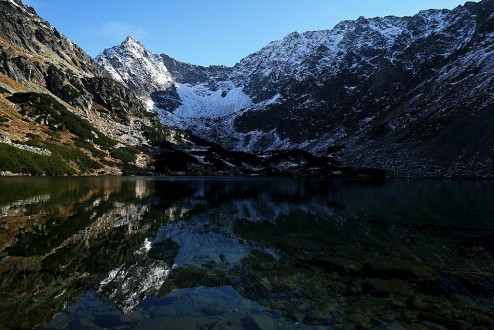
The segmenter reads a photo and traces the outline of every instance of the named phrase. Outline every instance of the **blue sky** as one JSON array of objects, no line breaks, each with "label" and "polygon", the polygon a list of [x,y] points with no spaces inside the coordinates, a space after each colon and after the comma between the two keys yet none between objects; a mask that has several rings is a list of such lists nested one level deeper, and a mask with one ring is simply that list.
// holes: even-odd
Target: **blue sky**
[{"label": "blue sky", "polygon": [[453,8],[465,2],[461,0],[268,0],[91,0],[24,0],[26,4],[34,7],[39,14],[93,57],[107,48],[122,42],[127,35],[131,35],[142,42],[148,49],[155,53],[165,53],[179,60],[195,64],[207,65],[216,64],[233,65],[245,56],[258,50],[271,41],[280,39],[294,31],[304,32],[310,30],[330,29],[342,20],[355,19],[361,16],[370,17],[390,15],[401,16],[410,16],[423,9],[438,8]]}]

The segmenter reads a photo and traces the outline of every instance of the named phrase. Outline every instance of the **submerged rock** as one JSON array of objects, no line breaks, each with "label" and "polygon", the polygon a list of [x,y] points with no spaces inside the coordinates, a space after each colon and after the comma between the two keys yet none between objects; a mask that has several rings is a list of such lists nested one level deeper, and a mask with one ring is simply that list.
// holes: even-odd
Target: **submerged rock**
[{"label": "submerged rock", "polygon": [[396,279],[389,280],[381,279],[373,279],[365,281],[362,283],[363,289],[371,294],[382,295],[386,296],[392,294],[399,294],[403,296],[408,296],[410,293],[410,289],[407,283],[404,281]]}]

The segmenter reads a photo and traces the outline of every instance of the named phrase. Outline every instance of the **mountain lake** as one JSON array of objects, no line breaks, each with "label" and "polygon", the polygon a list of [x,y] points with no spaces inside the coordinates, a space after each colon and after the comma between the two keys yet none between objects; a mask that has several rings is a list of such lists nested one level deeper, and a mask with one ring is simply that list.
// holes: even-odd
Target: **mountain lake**
[{"label": "mountain lake", "polygon": [[233,178],[185,177],[150,178],[146,177],[66,178],[0,178],[0,328],[27,329],[35,328],[56,329],[456,329],[494,329],[494,181],[437,179],[385,179],[381,180],[335,179]]}]

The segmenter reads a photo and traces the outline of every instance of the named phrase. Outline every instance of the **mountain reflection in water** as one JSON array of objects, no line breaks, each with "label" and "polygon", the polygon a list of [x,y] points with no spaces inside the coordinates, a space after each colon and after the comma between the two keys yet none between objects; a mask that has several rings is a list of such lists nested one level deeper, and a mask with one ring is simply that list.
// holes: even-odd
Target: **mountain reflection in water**
[{"label": "mountain reflection in water", "polygon": [[0,186],[0,326],[15,328],[181,328],[243,328],[247,329],[340,327],[345,328],[431,327],[448,328],[494,327],[494,181],[392,180],[384,181],[239,178],[1,178]]}]

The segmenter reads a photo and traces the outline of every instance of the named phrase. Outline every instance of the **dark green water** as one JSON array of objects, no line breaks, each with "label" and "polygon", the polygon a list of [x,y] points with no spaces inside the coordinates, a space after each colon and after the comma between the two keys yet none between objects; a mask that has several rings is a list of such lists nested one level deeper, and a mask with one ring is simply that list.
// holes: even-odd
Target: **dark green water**
[{"label": "dark green water", "polygon": [[494,329],[494,181],[408,180],[369,181],[345,180],[162,178],[1,178],[0,183],[0,328],[91,329],[95,328],[182,329],[448,329]]}]

